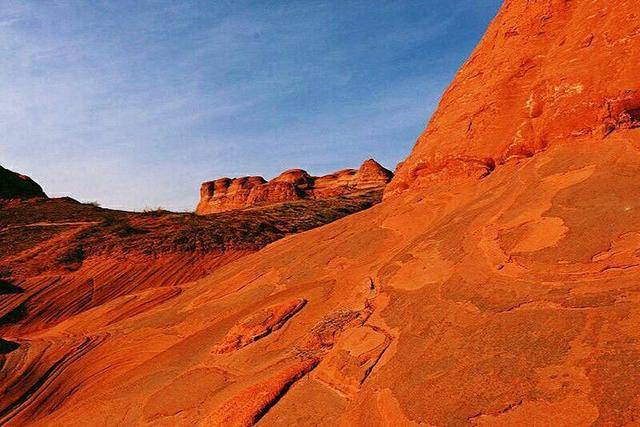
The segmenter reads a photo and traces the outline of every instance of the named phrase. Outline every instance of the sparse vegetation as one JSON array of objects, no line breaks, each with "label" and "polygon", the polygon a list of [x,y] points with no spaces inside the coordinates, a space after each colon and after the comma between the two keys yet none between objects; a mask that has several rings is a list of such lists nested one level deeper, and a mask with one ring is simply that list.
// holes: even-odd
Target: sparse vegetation
[{"label": "sparse vegetation", "polygon": [[[0,234],[0,255],[5,261],[0,262],[0,269],[9,273],[13,270],[31,268],[34,274],[58,266],[69,269],[78,268],[87,257],[103,254],[112,255],[138,253],[153,256],[165,253],[183,252],[210,253],[231,250],[253,251],[285,236],[314,228],[367,208],[381,200],[381,190],[355,196],[344,196],[323,200],[304,200],[242,210],[225,212],[200,217],[191,213],[172,213],[160,207],[137,213],[98,208],[92,205],[78,203],[71,199],[49,199],[25,201],[0,208],[0,223],[9,228]],[[29,255],[27,264],[16,255],[36,248],[45,247],[56,239],[61,239],[50,248],[34,256]]]},{"label": "sparse vegetation", "polygon": [[142,213],[148,215],[155,216],[159,216],[171,213],[171,212],[162,207],[158,207],[154,208],[146,207],[148,208],[143,209]]},{"label": "sparse vegetation", "polygon": [[73,246],[64,251],[58,258],[58,260],[61,264],[68,265],[73,265],[81,263],[84,259],[85,253],[81,245],[76,245],[78,246]]}]

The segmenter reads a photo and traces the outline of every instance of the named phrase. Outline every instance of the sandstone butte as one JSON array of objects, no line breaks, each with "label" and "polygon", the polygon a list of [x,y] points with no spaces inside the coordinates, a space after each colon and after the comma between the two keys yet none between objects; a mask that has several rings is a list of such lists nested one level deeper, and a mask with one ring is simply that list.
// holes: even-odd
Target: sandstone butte
[{"label": "sandstone butte", "polygon": [[637,425],[640,421],[640,92],[640,19],[636,0],[506,0],[480,43],[444,95],[438,109],[407,160],[398,168],[381,204],[321,227],[281,239],[192,283],[148,289],[120,297],[36,331],[7,335],[0,382],[0,423],[46,425],[461,425]]},{"label": "sandstone butte", "polygon": [[213,213],[305,199],[321,200],[343,195],[375,190],[383,190],[394,174],[372,159],[367,159],[358,170],[350,169],[341,170],[331,174],[320,177],[312,176],[302,169],[293,169],[285,171],[277,177],[267,182],[262,176],[250,176],[231,179],[223,178],[203,183],[200,190],[200,200],[195,212],[200,215],[204,215]]}]

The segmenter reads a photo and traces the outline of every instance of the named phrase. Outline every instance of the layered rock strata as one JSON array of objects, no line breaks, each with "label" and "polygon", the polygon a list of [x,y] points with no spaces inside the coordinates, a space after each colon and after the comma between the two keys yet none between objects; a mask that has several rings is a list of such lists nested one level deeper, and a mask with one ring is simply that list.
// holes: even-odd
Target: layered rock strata
[{"label": "layered rock strata", "polygon": [[382,190],[391,179],[394,174],[383,167],[372,158],[363,163],[359,169],[347,169],[319,177],[312,176],[302,169],[292,169],[284,172],[277,177],[269,181],[259,176],[252,176],[236,178],[223,178],[203,183],[200,190],[200,200],[196,209],[197,214],[204,215],[213,213],[305,199],[312,199],[319,200],[366,191],[377,190]]}]

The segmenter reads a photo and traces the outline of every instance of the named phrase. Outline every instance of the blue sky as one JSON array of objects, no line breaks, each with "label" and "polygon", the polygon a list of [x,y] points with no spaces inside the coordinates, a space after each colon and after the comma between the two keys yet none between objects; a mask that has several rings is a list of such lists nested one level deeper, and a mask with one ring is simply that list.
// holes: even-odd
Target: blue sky
[{"label": "blue sky", "polygon": [[349,0],[243,1],[4,1],[0,2],[0,165],[30,175],[52,196],[68,195],[83,201],[97,201],[106,207],[136,209],[160,206],[177,210],[194,209],[200,182],[223,176],[261,175],[268,179],[289,168],[301,167],[317,175],[357,165],[372,156],[391,169],[406,157],[451,79],[479,40],[500,5],[500,0],[353,1]]}]

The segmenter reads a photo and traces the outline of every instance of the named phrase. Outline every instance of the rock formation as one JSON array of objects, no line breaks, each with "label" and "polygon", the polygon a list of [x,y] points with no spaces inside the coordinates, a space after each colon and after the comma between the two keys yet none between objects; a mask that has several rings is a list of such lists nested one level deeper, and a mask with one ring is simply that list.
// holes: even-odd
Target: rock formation
[{"label": "rock formation", "polygon": [[[387,189],[387,199],[372,208],[309,231],[287,237],[220,268],[193,284],[134,292],[72,316],[50,328],[4,336],[6,352],[0,355],[0,424],[79,425],[299,425],[500,425],[607,426],[636,425],[640,417],[640,144],[636,99],[640,32],[636,0],[507,0],[476,51],[448,89],[428,128]],[[284,180],[305,180],[304,174],[295,172]],[[65,307],[43,307],[44,312],[65,312]]]},{"label": "rock formation", "polygon": [[[68,198],[15,200],[0,207],[0,333],[20,333],[50,327],[70,317],[125,295],[151,288],[181,285],[200,278],[230,262],[255,251],[280,238],[316,227],[370,207],[381,201],[382,190],[349,197],[340,197],[322,200],[304,200],[273,206],[266,206],[247,211],[228,212],[202,217],[165,211],[136,213],[104,209]],[[51,306],[66,307],[60,311],[46,309]]]},{"label": "rock formation", "polygon": [[46,196],[41,187],[29,177],[11,171],[0,166],[0,199],[12,199],[45,198]]},{"label": "rock formation", "polygon": [[305,199],[313,199],[318,200],[365,191],[382,190],[393,176],[392,172],[384,168],[373,159],[369,159],[363,163],[358,170],[346,169],[327,175],[319,177],[312,176],[302,169],[294,169],[288,170],[268,182],[260,176],[253,176],[230,179],[223,178],[203,183],[200,190],[200,200],[196,209],[196,213],[202,215],[232,210]]},{"label": "rock formation", "polygon": [[424,188],[443,176],[468,175],[483,176],[508,160],[529,157],[551,145],[603,139],[619,128],[640,127],[640,86],[637,79],[640,53],[638,15],[632,11],[633,0],[624,0],[608,5],[603,1],[580,2],[563,0],[534,1],[506,0],[499,13],[479,44],[445,93],[425,132],[419,137],[411,154],[397,171],[396,178],[387,189],[387,197],[409,187]]}]

